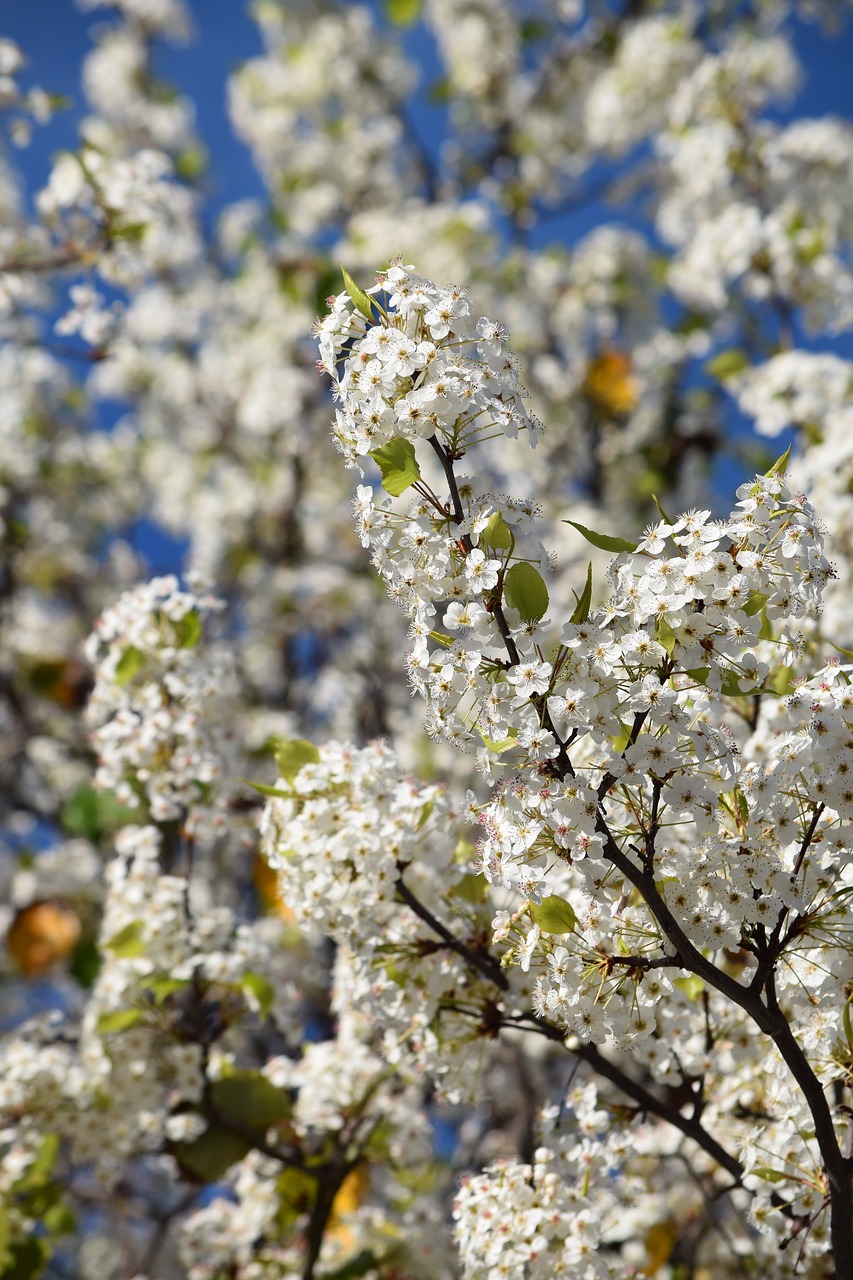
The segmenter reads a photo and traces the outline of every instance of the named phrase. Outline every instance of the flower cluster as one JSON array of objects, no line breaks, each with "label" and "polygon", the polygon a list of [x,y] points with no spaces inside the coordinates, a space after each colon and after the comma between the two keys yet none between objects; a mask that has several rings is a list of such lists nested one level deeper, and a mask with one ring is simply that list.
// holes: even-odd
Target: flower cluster
[{"label": "flower cluster", "polygon": [[205,619],[219,607],[218,601],[181,590],[175,577],[158,578],[124,596],[103,614],[87,644],[87,657],[96,670],[96,683],[87,711],[99,757],[98,786],[114,790],[118,798],[132,807],[145,803],[155,821],[181,820],[192,835],[207,825],[224,826],[223,807],[228,800],[229,706],[237,690],[228,653],[200,643]]},{"label": "flower cluster", "polygon": [[[321,366],[335,381],[336,396],[343,404],[336,416],[335,440],[350,463],[395,438],[410,440],[442,434],[460,450],[496,431],[514,438],[523,427],[535,441],[536,426],[524,408],[515,362],[502,353],[507,334],[498,323],[483,316],[475,321],[465,289],[441,289],[413,274],[413,268],[393,265],[369,294],[340,294],[333,300],[330,312],[317,326]],[[337,364],[343,355],[343,371],[338,377]]]}]

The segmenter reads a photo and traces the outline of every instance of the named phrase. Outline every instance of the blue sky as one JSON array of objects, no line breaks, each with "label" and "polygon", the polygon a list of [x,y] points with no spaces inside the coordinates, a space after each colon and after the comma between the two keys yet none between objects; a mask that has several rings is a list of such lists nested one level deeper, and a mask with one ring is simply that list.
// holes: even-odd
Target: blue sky
[{"label": "blue sky", "polygon": [[[259,33],[248,15],[248,0],[189,0],[196,22],[196,38],[186,49],[163,49],[158,66],[165,78],[177,83],[196,102],[199,130],[212,158],[208,186],[213,211],[232,200],[263,192],[245,147],[231,136],[225,101],[226,76],[242,61],[261,51]],[[2,0],[0,7],[0,34],[17,40],[30,60],[29,78],[81,105],[79,79],[82,60],[90,44],[88,32],[99,23],[109,20],[108,10],[80,13],[73,0]],[[797,22],[797,45],[806,67],[806,80],[797,99],[778,113],[782,117],[834,113],[853,118],[853,22],[834,40],[826,40],[816,25]],[[47,176],[50,154],[75,142],[75,109],[61,113],[49,127],[38,130],[33,143],[17,160],[31,182],[39,185]],[[422,93],[414,111],[414,124],[432,149],[437,146],[444,113],[428,105]],[[412,56],[432,75],[437,65],[429,40],[420,29],[414,29],[405,40]],[[549,228],[550,236],[573,235],[584,230],[572,221]]]}]

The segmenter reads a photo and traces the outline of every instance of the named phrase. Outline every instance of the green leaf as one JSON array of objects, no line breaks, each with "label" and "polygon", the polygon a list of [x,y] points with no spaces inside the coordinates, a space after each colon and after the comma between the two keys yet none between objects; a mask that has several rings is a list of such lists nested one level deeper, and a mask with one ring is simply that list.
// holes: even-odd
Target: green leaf
[{"label": "green leaf", "polygon": [[382,446],[370,452],[370,456],[376,461],[380,469],[382,487],[392,496],[399,496],[420,478],[420,471],[413,444],[408,439],[394,438]]},{"label": "green leaf", "polygon": [[317,1179],[311,1174],[299,1168],[286,1168],[278,1177],[275,1184],[279,1199],[279,1209],[277,1215],[277,1222],[283,1234],[287,1234],[296,1218],[301,1214],[311,1211],[316,1203],[317,1193]]},{"label": "green leaf", "polygon": [[51,1236],[55,1237],[73,1233],[77,1225],[75,1216],[72,1210],[67,1204],[58,1203],[51,1206],[44,1214],[42,1220],[46,1229]]},{"label": "green leaf", "polygon": [[416,22],[420,16],[422,8],[422,0],[386,0],[385,6],[388,20],[396,26],[409,26]]},{"label": "green leaf", "polygon": [[545,20],[532,18],[524,20],[520,23],[519,33],[523,42],[530,42],[542,39],[547,37],[552,33],[553,29],[552,24]]},{"label": "green leaf", "polygon": [[169,996],[186,987],[188,981],[165,977],[161,977],[145,983],[145,989],[152,997],[156,1005],[162,1005]]},{"label": "green leaf", "polygon": [[291,1099],[288,1094],[274,1085],[260,1073],[248,1070],[239,1070],[232,1075],[213,1082],[210,1087],[211,1101],[219,1116],[226,1124],[231,1123],[253,1131],[262,1133],[271,1126],[289,1117],[292,1113]]},{"label": "green leaf", "polygon": [[740,373],[751,365],[745,352],[737,348],[731,348],[720,352],[705,364],[705,369],[708,374],[718,380],[723,381]]},{"label": "green leaf", "polygon": [[676,639],[675,634],[671,626],[663,616],[655,619],[655,630],[654,637],[657,643],[661,645],[671,658],[675,649]]},{"label": "green leaf", "polygon": [[183,1169],[202,1182],[211,1183],[219,1181],[231,1166],[243,1158],[251,1148],[250,1140],[223,1128],[213,1126],[192,1143],[177,1143],[172,1151]]},{"label": "green leaf", "polygon": [[697,683],[704,686],[710,673],[710,668],[706,666],[692,669],[686,669],[684,673],[689,676]]},{"label": "green leaf", "polygon": [[840,654],[850,659],[853,659],[853,650],[845,648],[830,641],[831,646]]},{"label": "green leaf", "polygon": [[243,974],[240,984],[244,990],[250,992],[258,1002],[260,1016],[265,1019],[269,1013],[275,998],[275,989],[271,983],[261,975],[250,971]]},{"label": "green leaf", "polygon": [[388,1255],[381,1257],[368,1250],[362,1250],[356,1255],[341,1266],[330,1272],[324,1272],[324,1280],[358,1280],[379,1268],[380,1264],[389,1262]]},{"label": "green leaf", "polygon": [[318,748],[309,741],[300,739],[283,740],[279,739],[275,744],[274,758],[281,777],[291,784],[304,765],[319,763],[321,758]]},{"label": "green leaf", "polygon": [[500,512],[495,512],[489,519],[486,525],[479,535],[479,545],[494,550],[511,550],[514,544],[514,536],[510,527],[505,521]]},{"label": "green leaf", "polygon": [[98,1018],[97,1027],[98,1034],[103,1035],[120,1032],[136,1024],[142,1016],[142,1009],[127,1009],[103,1014]]},{"label": "green leaf", "polygon": [[652,494],[652,500],[662,520],[670,526],[674,523],[664,510],[656,494]]},{"label": "green leaf", "polygon": [[692,974],[674,980],[673,985],[682,990],[690,1002],[695,1002],[700,999],[705,989],[705,983],[697,976]]},{"label": "green leaf", "polygon": [[728,697],[746,697],[762,691],[760,685],[754,685],[747,689],[740,688],[740,680],[748,677],[741,675],[735,671],[730,671],[722,673],[721,693]]},{"label": "green leaf", "polygon": [[599,549],[616,553],[623,552],[635,552],[638,543],[619,537],[598,533],[574,521],[567,520],[563,522],[577,529],[588,542]]},{"label": "green leaf", "polygon": [[763,1166],[750,1168],[749,1174],[772,1183],[778,1183],[786,1180],[788,1176],[783,1172]]},{"label": "green leaf", "polygon": [[292,799],[291,793],[282,789],[269,785],[258,783],[245,779],[240,779],[243,783],[262,795],[270,797]]},{"label": "green leaf", "polygon": [[589,616],[592,594],[592,563],[589,562],[585,586],[580,596],[576,596],[576,606],[570,618],[571,623],[577,625],[586,622]]},{"label": "green leaf", "polygon": [[143,921],[135,920],[128,924],[104,944],[105,948],[120,958],[131,958],[141,955],[144,949],[142,940],[143,928]]},{"label": "green leaf", "polygon": [[446,648],[450,648],[454,642],[453,637],[433,629],[430,633],[430,637],[437,643]]},{"label": "green leaf", "polygon": [[761,611],[766,604],[767,600],[767,595],[755,589],[749,593],[746,604],[742,608],[743,613],[749,616],[753,616]]},{"label": "green leaf", "polygon": [[9,1247],[4,1267],[0,1275],[0,1280],[36,1280],[43,1272],[51,1256],[52,1250],[46,1239],[33,1238],[15,1243]]},{"label": "green leaf", "polygon": [[556,894],[545,898],[541,903],[529,902],[528,910],[535,924],[539,927],[541,932],[548,934],[565,934],[573,931],[577,925],[577,916],[570,903]]},{"label": "green leaf", "polygon": [[69,972],[83,988],[88,990],[93,986],[102,966],[102,956],[94,936],[84,936],[78,942],[73,949],[68,966]]},{"label": "green leaf", "polygon": [[480,731],[480,735],[484,744],[488,750],[496,754],[515,748],[517,745],[516,737],[517,731],[512,726],[506,738],[499,740],[494,740],[489,738]]},{"label": "green leaf", "polygon": [[139,822],[140,810],[131,808],[119,802],[113,791],[100,792],[89,786],[81,788],[70,797],[61,811],[61,821],[64,828],[71,835],[83,836],[95,842],[99,841],[104,834],[115,830],[133,821]]},{"label": "green leaf", "polygon": [[358,311],[369,321],[373,324],[375,319],[372,301],[367,293],[360,288],[341,263],[341,270],[346,291]]},{"label": "green leaf", "polygon": [[525,562],[520,562],[513,565],[504,575],[504,599],[507,605],[517,610],[524,621],[529,623],[538,622],[544,615],[548,607],[549,597],[545,582],[537,570],[531,565]]},{"label": "green leaf", "polygon": [[145,654],[131,645],[124,651],[115,668],[115,682],[120,686],[126,685],[135,677],[145,664],[146,660]]},{"label": "green leaf", "polygon": [[770,672],[765,685],[766,690],[784,698],[793,691],[795,680],[795,672],[793,668],[780,663]]},{"label": "green leaf", "polygon": [[187,649],[196,647],[202,637],[203,631],[202,619],[198,611],[194,609],[188,612],[178,621],[174,625],[178,643],[178,647]]},{"label": "green leaf", "polygon": [[41,1143],[35,1158],[28,1167],[26,1174],[20,1185],[27,1189],[45,1185],[49,1180],[53,1172],[60,1150],[60,1141],[57,1134],[47,1134]]},{"label": "green leaf", "polygon": [[488,895],[489,888],[488,883],[483,875],[470,873],[463,876],[458,883],[451,888],[448,896],[457,898],[473,905],[477,905],[485,901]]},{"label": "green leaf", "polygon": [[780,456],[772,466],[765,474],[767,476],[782,476],[786,473],[793,446],[793,442],[788,448],[783,455]]}]

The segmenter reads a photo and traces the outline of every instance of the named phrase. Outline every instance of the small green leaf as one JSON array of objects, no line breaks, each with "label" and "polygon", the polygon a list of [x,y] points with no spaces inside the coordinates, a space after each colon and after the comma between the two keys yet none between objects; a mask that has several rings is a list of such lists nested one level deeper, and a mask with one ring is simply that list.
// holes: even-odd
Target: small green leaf
[{"label": "small green leaf", "polygon": [[247,1070],[238,1070],[232,1075],[213,1082],[210,1087],[210,1097],[216,1111],[225,1124],[232,1123],[260,1133],[292,1115],[292,1105],[289,1095],[258,1072]]},{"label": "small green leaf", "polygon": [[590,561],[585,586],[580,596],[576,596],[576,606],[570,618],[572,624],[579,625],[587,621],[589,616],[592,594],[592,563]]},{"label": "small green leaf", "polygon": [[380,469],[382,487],[392,496],[399,496],[420,478],[420,471],[413,444],[409,440],[397,437],[389,441],[384,445],[370,452],[370,456],[376,461]]},{"label": "small green leaf", "polygon": [[218,1182],[231,1166],[243,1158],[251,1148],[250,1140],[223,1128],[213,1126],[192,1143],[177,1143],[173,1149],[175,1157],[183,1168],[201,1182],[208,1183]]},{"label": "small green leaf", "polygon": [[673,985],[682,990],[690,1002],[695,1002],[700,999],[705,989],[705,983],[697,976],[692,974],[687,976],[675,979]]},{"label": "small green leaf", "polygon": [[452,887],[448,895],[473,905],[477,905],[485,901],[488,895],[489,888],[488,883],[483,875],[470,873],[463,876],[458,883]]},{"label": "small green leaf", "polygon": [[795,680],[795,672],[793,668],[780,663],[770,672],[765,685],[766,691],[771,692],[781,697],[785,697],[793,691]]},{"label": "small green leaf", "polygon": [[504,599],[507,605],[517,611],[525,622],[531,623],[538,622],[544,615],[548,607],[549,599],[546,584],[537,569],[525,562],[520,562],[513,565],[506,573],[504,579]]},{"label": "small green leaf", "polygon": [[437,643],[446,648],[450,648],[454,642],[453,637],[433,629],[430,633],[430,637]]},{"label": "small green leaf", "polygon": [[102,966],[102,957],[94,937],[84,935],[78,942],[72,951],[68,967],[70,973],[84,989],[89,989],[93,986]]},{"label": "small green leaf", "polygon": [[178,643],[178,647],[187,649],[196,647],[202,637],[203,631],[202,619],[198,611],[194,609],[189,611],[178,621],[174,625]]},{"label": "small green leaf", "polygon": [[162,1005],[169,996],[182,989],[187,985],[186,980],[181,980],[164,977],[155,979],[145,984],[145,989],[153,997],[155,1004]]},{"label": "small green leaf", "polygon": [[505,521],[500,512],[495,512],[489,519],[486,525],[479,535],[479,545],[494,550],[511,550],[514,543],[514,536],[510,527]]},{"label": "small green leaf", "polygon": [[676,643],[676,638],[672,628],[664,617],[660,617],[655,619],[655,630],[654,637],[657,643],[661,644],[670,657],[672,657]]},{"label": "small green leaf", "polygon": [[389,1256],[386,1252],[381,1258],[369,1250],[361,1250],[360,1252],[341,1266],[330,1272],[324,1272],[324,1280],[358,1280],[372,1272],[378,1272],[379,1267],[386,1265],[389,1261]]},{"label": "small green leaf", "polygon": [[782,476],[786,473],[793,446],[793,442],[788,448],[783,455],[780,456],[769,470],[764,474],[767,476]]},{"label": "small green leaf", "polygon": [[369,321],[373,324],[375,319],[373,305],[369,296],[354,280],[341,263],[341,270],[346,291],[358,311]]},{"label": "small green leaf", "polygon": [[767,600],[767,595],[755,589],[749,593],[746,604],[742,608],[743,613],[749,616],[753,616],[759,613],[766,604]]},{"label": "small green leaf", "polygon": [[265,784],[258,783],[245,779],[240,779],[243,783],[262,795],[277,798],[292,799],[291,793],[280,788]]},{"label": "small green leaf", "polygon": [[740,680],[748,677],[733,670],[729,670],[722,673],[721,693],[728,697],[746,697],[762,691],[759,685],[754,685],[747,689],[741,689]]},{"label": "small green leaf", "polygon": [[142,1016],[142,1009],[127,1009],[103,1014],[98,1018],[97,1027],[98,1034],[105,1035],[120,1032],[129,1028],[139,1021]]},{"label": "small green leaf", "polygon": [[693,679],[696,683],[704,686],[708,679],[710,672],[710,668],[706,666],[692,669],[686,669],[685,673]]},{"label": "small green leaf", "polygon": [[241,982],[241,987],[253,995],[258,1004],[260,1017],[265,1019],[268,1015],[275,999],[275,989],[271,983],[260,974],[251,971],[244,973]]},{"label": "small green leaf", "polygon": [[143,921],[136,920],[129,923],[104,944],[105,948],[120,958],[131,958],[141,955],[144,949],[142,940],[143,928]]},{"label": "small green leaf", "polygon": [[722,350],[705,364],[705,369],[708,374],[718,380],[723,381],[740,373],[750,366],[750,362],[745,352],[737,348]]},{"label": "small green leaf", "polygon": [[759,1166],[749,1169],[750,1176],[754,1176],[773,1183],[778,1183],[786,1180],[788,1175],[783,1172],[763,1166]]},{"label": "small green leaf", "polygon": [[588,542],[599,549],[616,553],[623,552],[634,552],[638,544],[624,538],[598,533],[574,521],[567,520],[563,522],[577,529]]},{"label": "small green leaf", "polygon": [[663,508],[656,494],[652,494],[652,500],[662,520],[672,526],[673,522]]},{"label": "small green leaf", "polygon": [[481,732],[480,735],[484,744],[488,750],[496,754],[500,754],[508,750],[515,748],[517,744],[515,736],[508,736],[500,740],[494,740],[489,738]]},{"label": "small green leaf", "polygon": [[422,0],[386,0],[386,11],[389,21],[397,26],[410,26],[419,19],[422,8]]},{"label": "small green leaf", "polygon": [[146,660],[145,654],[131,645],[124,651],[115,668],[115,682],[120,686],[126,685],[135,677],[145,664]]},{"label": "small green leaf", "polygon": [[283,740],[279,739],[275,744],[274,758],[281,777],[291,784],[300,771],[305,765],[319,763],[321,758],[318,748],[308,741],[300,739]]},{"label": "small green leaf", "polygon": [[83,836],[96,842],[104,835],[132,822],[139,822],[140,810],[131,808],[119,802],[113,791],[96,791],[93,787],[85,786],[74,793],[62,808],[61,821],[64,828],[69,834]]},{"label": "small green leaf", "polygon": [[46,1210],[42,1219],[44,1225],[49,1234],[54,1237],[74,1233],[77,1225],[75,1216],[72,1210],[68,1205],[61,1203],[56,1203]]},{"label": "small green leaf", "polygon": [[50,1244],[43,1238],[31,1238],[28,1240],[16,1242],[9,1247],[4,1267],[0,1276],[0,1280],[37,1280],[42,1274],[50,1258],[52,1252]]},{"label": "small green leaf", "polygon": [[570,903],[558,895],[553,895],[546,898],[540,903],[530,902],[528,906],[528,910],[534,922],[543,934],[563,934],[572,932],[577,927],[577,916]]}]

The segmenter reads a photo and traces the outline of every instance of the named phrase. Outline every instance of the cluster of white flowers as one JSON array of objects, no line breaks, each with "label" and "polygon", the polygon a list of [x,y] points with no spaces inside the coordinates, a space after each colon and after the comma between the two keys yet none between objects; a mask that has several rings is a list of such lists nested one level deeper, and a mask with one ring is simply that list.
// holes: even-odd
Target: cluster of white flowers
[{"label": "cluster of white flowers", "polygon": [[195,200],[191,191],[173,180],[173,164],[164,152],[145,148],[126,158],[111,156],[91,146],[78,153],[65,153],[55,162],[48,184],[38,196],[39,211],[46,225],[78,256],[97,251],[99,272],[110,285],[127,287],[137,284],[154,272],[177,271],[194,263],[202,250],[194,220]]},{"label": "cluster of white flowers", "polygon": [[394,108],[412,87],[413,73],[398,47],[382,35],[369,6],[351,3],[327,13],[301,0],[294,4],[267,4],[258,9],[267,54],[247,61],[229,82],[229,107],[236,132],[250,145],[259,167],[269,178],[272,193],[283,197],[278,202],[289,230],[299,239],[315,233],[317,227],[339,219],[342,206],[379,207],[397,193],[411,164],[402,145],[405,133]]},{"label": "cluster of white flowers", "polygon": [[226,764],[231,752],[228,716],[236,691],[233,665],[226,651],[201,643],[205,619],[221,605],[212,598],[181,590],[176,578],[168,575],[126,594],[100,617],[86,646],[87,657],[96,671],[96,683],[87,711],[99,760],[97,785],[114,790],[119,799],[132,807],[145,803],[155,821],[180,820],[190,835],[209,825],[224,827],[224,808],[237,779],[228,779]]},{"label": "cluster of white flowers", "polygon": [[[340,946],[336,983],[343,1009],[356,1008],[374,1024],[383,1040],[386,1062],[443,1078],[444,1088],[464,1088],[470,1036],[453,1012],[454,999],[462,989],[476,1001],[477,976],[463,957],[465,949],[484,963],[488,998],[499,968],[483,949],[482,940],[489,918],[469,863],[470,845],[453,839],[448,799],[441,787],[418,785],[403,775],[391,749],[377,742],[361,750],[331,742],[317,752],[317,761],[304,764],[290,783],[281,777],[260,821],[262,845],[268,864],[278,872],[282,896],[302,926],[330,937]],[[465,905],[452,920],[452,931],[442,946],[429,924],[429,913],[439,919],[453,894]],[[331,1074],[322,1088],[332,1088]],[[415,908],[428,912],[426,922]],[[349,1057],[347,1071],[355,1070]]]},{"label": "cluster of white flowers", "polygon": [[[411,440],[441,433],[460,451],[495,430],[513,439],[523,427],[535,441],[536,424],[525,411],[514,361],[501,353],[507,335],[500,325],[484,316],[475,321],[465,289],[443,289],[413,274],[414,268],[394,264],[364,299],[354,302],[347,292],[338,295],[317,330],[322,368],[335,380],[336,394],[343,406],[336,414],[335,438],[350,463],[395,438]],[[342,374],[338,377],[337,362],[344,355]],[[371,294],[377,305],[374,318]]]},{"label": "cluster of white flowers", "polygon": [[[47,1003],[68,1011],[12,1034],[0,1073],[0,1251],[18,1273],[55,1247],[55,1268],[94,1275],[121,1230],[128,1269],[155,1276],[179,1264],[195,1280],[269,1280],[355,1272],[443,1280],[455,1273],[447,1180],[428,1118],[453,1127],[455,1170],[473,1170],[456,1203],[465,1276],[755,1274],[824,1280],[831,1240],[853,1216],[838,1189],[853,1063],[849,1008],[853,722],[849,652],[853,523],[850,362],[797,347],[805,331],[841,332],[853,325],[853,129],[841,119],[792,120],[776,109],[797,87],[799,18],[840,18],[839,0],[613,6],[608,0],[394,0],[383,8],[334,0],[257,0],[262,49],[229,77],[231,122],[256,159],[266,195],[225,207],[217,231],[201,201],[217,188],[180,85],[164,85],[158,41],[185,42],[191,18],[184,0],[80,0],[97,27],[83,70],[79,148],[56,152],[44,192],[26,192],[6,154],[60,103],[36,87],[21,49],[0,38],[0,715],[8,1023]],[[732,403],[766,436],[799,433],[792,461],[743,487],[731,515],[713,519],[706,472],[727,437]],[[358,536],[349,527],[350,476],[329,465],[326,392],[312,372],[307,330],[342,261],[363,280],[394,253],[404,255],[365,292],[350,281],[319,328],[322,364],[336,385],[336,440],[351,465],[381,470],[355,493]],[[211,599],[164,579],[122,596],[147,576],[143,519],[156,521],[230,604],[210,644]],[[261,801],[236,787],[277,739],[279,772],[255,842],[245,819]],[[98,791],[80,708],[91,683],[82,640],[114,599],[90,645]],[[820,613],[829,572],[811,502],[830,526],[840,573]],[[397,655],[404,649],[432,739],[424,741]],[[601,224],[598,192],[623,202],[627,226]],[[423,139],[414,59],[439,129]],[[537,438],[539,417],[550,430],[520,472],[515,435]],[[651,493],[661,494],[660,520],[636,539]],[[569,245],[579,204],[595,229]],[[359,540],[370,550],[392,604],[367,571]],[[55,1194],[79,1210],[75,1233]]]}]

